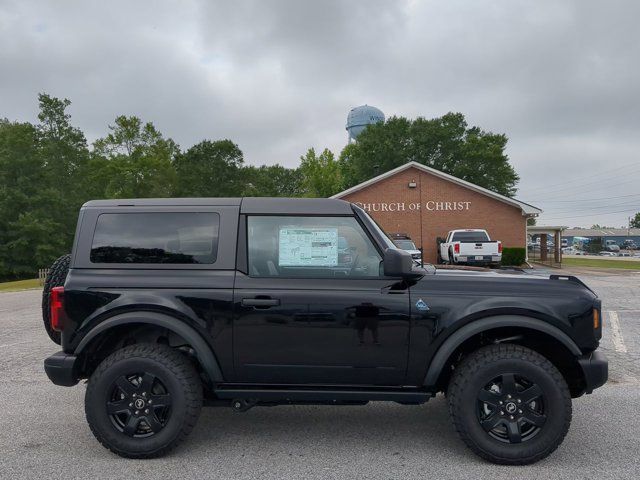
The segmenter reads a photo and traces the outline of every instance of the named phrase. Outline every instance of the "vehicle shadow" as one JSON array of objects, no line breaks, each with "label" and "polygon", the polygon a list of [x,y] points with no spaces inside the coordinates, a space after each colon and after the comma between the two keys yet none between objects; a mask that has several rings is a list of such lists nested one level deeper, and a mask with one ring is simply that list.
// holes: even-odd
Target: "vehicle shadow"
[{"label": "vehicle shadow", "polygon": [[265,407],[256,407],[244,413],[238,413],[229,408],[205,408],[189,442],[189,450],[200,448],[210,450],[212,442],[219,450],[221,440],[226,448],[232,448],[233,444],[254,448],[267,449],[271,452],[287,452],[291,454],[308,454],[312,452],[330,454],[337,458],[341,455],[358,456],[379,452],[390,454],[417,453],[421,452],[434,456],[458,456],[469,459],[468,451],[458,438],[450,421],[445,398],[440,395],[423,405],[408,406],[387,402],[372,402],[365,406],[339,406],[305,405]]}]

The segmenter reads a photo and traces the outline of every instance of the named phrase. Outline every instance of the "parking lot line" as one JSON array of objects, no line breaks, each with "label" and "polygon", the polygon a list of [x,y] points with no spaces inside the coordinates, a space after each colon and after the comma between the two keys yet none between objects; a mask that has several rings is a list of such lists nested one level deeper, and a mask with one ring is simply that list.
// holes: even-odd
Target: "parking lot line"
[{"label": "parking lot line", "polygon": [[627,349],[621,332],[618,315],[616,311],[609,311],[608,314],[609,321],[611,325],[612,331],[612,339],[614,346],[615,350],[620,353],[627,353]]}]

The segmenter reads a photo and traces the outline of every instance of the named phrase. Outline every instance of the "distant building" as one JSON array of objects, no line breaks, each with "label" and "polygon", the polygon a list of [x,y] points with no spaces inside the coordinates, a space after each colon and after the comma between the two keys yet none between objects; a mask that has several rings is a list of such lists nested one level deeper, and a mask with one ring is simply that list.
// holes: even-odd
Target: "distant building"
[{"label": "distant building", "polygon": [[437,237],[445,237],[448,231],[455,229],[477,228],[486,229],[492,239],[501,241],[505,247],[517,247],[526,248],[527,229],[526,224],[528,218],[535,217],[542,213],[540,209],[510,197],[506,197],[466,181],[416,162],[410,162],[332,196],[359,205],[371,215],[387,233],[403,233],[408,235],[418,247],[423,249],[423,258],[426,262],[435,263],[437,259]]},{"label": "distant building", "polygon": [[614,240],[618,245],[622,246],[625,240],[631,240],[638,246],[640,246],[640,228],[632,228],[628,229],[624,228],[608,229],[610,228],[598,229],[567,229],[563,231],[562,238],[567,240],[568,245],[572,245],[575,238],[587,238],[591,240],[596,239]]}]

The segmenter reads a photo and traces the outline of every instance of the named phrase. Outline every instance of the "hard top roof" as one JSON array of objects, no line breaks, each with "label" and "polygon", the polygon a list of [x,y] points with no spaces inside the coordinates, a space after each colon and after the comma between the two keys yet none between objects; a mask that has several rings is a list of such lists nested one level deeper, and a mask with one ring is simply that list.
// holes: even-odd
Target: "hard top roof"
[{"label": "hard top roof", "polygon": [[353,211],[350,203],[342,200],[322,198],[298,198],[262,197],[213,198],[172,198],[93,200],[85,203],[82,208],[135,207],[153,207],[226,206],[240,206],[240,213],[247,214],[319,214],[352,215]]}]

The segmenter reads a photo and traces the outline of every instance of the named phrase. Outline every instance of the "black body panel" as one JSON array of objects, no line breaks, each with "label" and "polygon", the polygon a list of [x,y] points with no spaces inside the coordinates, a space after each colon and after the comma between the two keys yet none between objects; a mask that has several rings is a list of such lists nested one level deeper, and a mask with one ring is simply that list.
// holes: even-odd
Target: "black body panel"
[{"label": "black body panel", "polygon": [[[254,278],[238,273],[235,286],[234,351],[237,379],[244,383],[382,385],[400,385],[404,382],[408,350],[410,310],[409,290],[403,283],[387,279],[310,279]],[[246,305],[252,299],[273,300],[273,305]]]},{"label": "black body panel", "polygon": [[[443,343],[457,330],[474,321],[487,317],[517,315],[537,319],[558,329],[585,351],[590,351],[598,347],[598,341],[594,338],[590,318],[596,299],[592,292],[574,283],[552,281],[547,278],[521,274],[516,275],[462,271],[444,271],[423,278],[411,287],[412,309],[417,300],[422,299],[428,306],[429,310],[424,312],[413,312],[412,319],[410,355],[407,382],[413,384],[424,380],[429,363]],[[581,338],[578,334],[584,327],[584,323],[592,332],[589,338]],[[570,319],[589,313],[589,318],[585,317],[581,323],[572,324]]]},{"label": "black body panel", "polygon": [[117,315],[138,312],[154,312],[173,318],[176,323],[183,323],[197,332],[212,349],[225,378],[233,376],[232,339],[233,283],[236,272],[223,270],[151,270],[135,269],[129,270],[71,269],[65,287],[65,293],[67,314],[70,319],[82,319],[78,322],[70,321],[63,331],[62,344],[64,351],[71,353],[77,349],[84,338],[102,323]]}]

